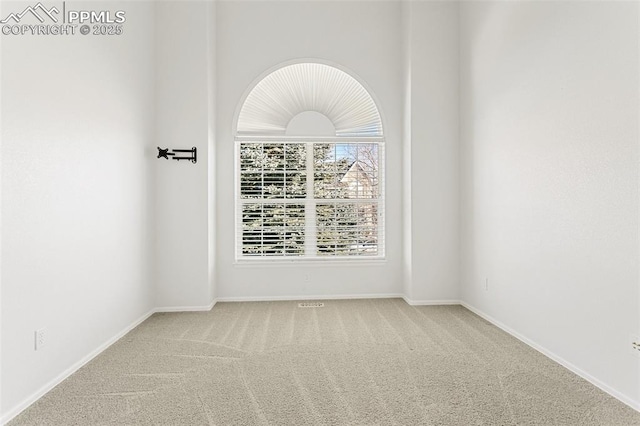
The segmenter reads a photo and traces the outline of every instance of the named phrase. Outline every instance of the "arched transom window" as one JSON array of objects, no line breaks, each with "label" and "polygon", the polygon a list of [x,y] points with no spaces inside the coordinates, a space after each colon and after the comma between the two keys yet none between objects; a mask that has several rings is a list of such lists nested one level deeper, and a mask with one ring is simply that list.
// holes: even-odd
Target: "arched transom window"
[{"label": "arched transom window", "polygon": [[239,111],[235,136],[236,154],[236,259],[241,260],[272,259],[294,260],[379,258],[384,256],[384,136],[380,113],[370,93],[353,77],[340,69],[320,63],[301,63],[283,67],[267,75],[250,91]]}]

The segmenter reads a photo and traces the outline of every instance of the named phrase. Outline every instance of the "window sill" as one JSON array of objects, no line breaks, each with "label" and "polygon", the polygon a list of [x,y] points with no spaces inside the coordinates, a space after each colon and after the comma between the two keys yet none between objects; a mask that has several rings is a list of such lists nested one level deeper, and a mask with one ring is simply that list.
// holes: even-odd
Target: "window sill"
[{"label": "window sill", "polygon": [[366,259],[316,259],[294,260],[272,259],[258,259],[236,260],[233,266],[239,268],[282,267],[322,267],[331,266],[352,267],[375,266],[384,266],[387,262],[386,258],[381,257]]}]

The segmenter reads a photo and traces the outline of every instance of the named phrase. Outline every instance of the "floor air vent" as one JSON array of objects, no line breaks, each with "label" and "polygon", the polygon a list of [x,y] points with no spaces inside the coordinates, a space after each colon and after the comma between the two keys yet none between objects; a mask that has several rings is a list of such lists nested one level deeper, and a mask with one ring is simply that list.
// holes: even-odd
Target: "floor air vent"
[{"label": "floor air vent", "polygon": [[298,306],[300,308],[317,308],[324,307],[324,303],[320,302],[301,302],[303,303],[299,303]]}]

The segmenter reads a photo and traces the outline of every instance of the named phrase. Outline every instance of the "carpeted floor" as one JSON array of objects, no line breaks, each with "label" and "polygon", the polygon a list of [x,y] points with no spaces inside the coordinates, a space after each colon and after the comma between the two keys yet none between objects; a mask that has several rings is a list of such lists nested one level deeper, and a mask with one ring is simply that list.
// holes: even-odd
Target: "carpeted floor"
[{"label": "carpeted floor", "polygon": [[157,313],[18,416],[10,425],[419,425],[640,425],[640,414],[460,306],[411,307],[400,299],[326,301],[323,308],[299,308],[297,302],[218,303],[209,313]]}]

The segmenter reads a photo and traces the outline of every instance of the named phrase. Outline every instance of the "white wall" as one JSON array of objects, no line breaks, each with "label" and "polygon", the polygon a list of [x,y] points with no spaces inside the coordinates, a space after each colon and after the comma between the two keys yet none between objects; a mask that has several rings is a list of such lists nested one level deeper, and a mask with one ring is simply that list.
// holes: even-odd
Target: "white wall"
[{"label": "white wall", "polygon": [[[223,2],[217,5],[217,125],[218,129],[217,154],[217,271],[218,296],[222,298],[362,295],[367,294],[398,294],[402,293],[401,160],[401,127],[402,91],[400,8],[397,2]],[[339,64],[359,76],[370,88],[378,101],[383,113],[386,139],[386,192],[387,200],[386,221],[387,263],[360,266],[348,265],[243,267],[234,265],[234,148],[232,124],[237,107],[246,89],[266,71],[279,64],[301,58],[315,58]],[[308,273],[309,282],[304,279]]]},{"label": "white wall", "polygon": [[[2,212],[2,306],[1,415],[9,415],[28,397],[152,309],[150,270],[152,259],[153,176],[151,162],[154,155],[153,88],[153,47],[154,17],[150,3],[75,3],[76,7],[113,9],[122,8],[127,14],[125,33],[120,36],[3,36],[1,56]],[[34,351],[34,329],[47,329],[47,345],[40,351]],[[25,3],[3,3],[1,12],[24,9]]]},{"label": "white wall", "polygon": [[[414,4],[410,17],[416,22],[407,38],[401,2],[222,2],[210,8],[199,2],[162,2],[158,4],[157,67],[158,144],[171,147],[183,140],[192,140],[202,154],[197,165],[158,162],[157,227],[157,307],[201,307],[210,304],[215,290],[221,298],[269,298],[324,295],[379,295],[415,292],[417,300],[458,299],[458,259],[457,30],[457,5],[445,2]],[[243,94],[256,78],[277,65],[298,58],[317,58],[342,65],[363,79],[375,95],[385,119],[387,169],[387,262],[382,264],[352,265],[296,266],[242,267],[234,264],[233,118]],[[418,156],[403,155],[403,88],[406,72],[413,72],[416,82],[411,107],[415,112],[404,119],[416,139]],[[414,229],[403,229],[403,202],[415,203],[409,214],[417,223]],[[411,168],[409,162],[417,163],[405,183],[418,182],[413,191],[403,195],[403,171]],[[402,268],[413,252],[417,269],[404,278]],[[415,69],[409,71],[402,59],[409,55]],[[207,68],[207,39],[210,43]],[[408,40],[415,48],[407,51]],[[208,144],[204,141],[209,128]],[[208,149],[209,165],[204,151]]]},{"label": "white wall", "polygon": [[[3,153],[3,140],[2,133],[0,130],[0,377],[2,373],[2,355],[3,351],[2,336],[2,327],[3,321],[2,310],[3,302],[2,295],[3,281],[2,250],[3,246],[2,219],[3,204],[2,189],[3,163],[2,159]],[[0,54],[0,126],[3,122],[2,105],[1,103],[2,95],[3,68],[2,65],[2,55]],[[3,414],[3,406],[2,402],[3,398],[3,389],[1,377],[0,378],[0,423],[1,425]],[[3,38],[0,36],[0,51],[1,53],[3,46]],[[0,4],[0,13],[4,12],[2,7]]]},{"label": "white wall", "polygon": [[156,97],[157,145],[163,148],[189,149],[194,146],[198,149],[198,160],[196,165],[186,161],[160,160],[156,162],[157,195],[156,210],[157,215],[156,242],[157,267],[155,276],[156,284],[155,305],[162,309],[206,307],[211,304],[214,296],[210,246],[210,231],[213,219],[209,212],[212,199],[210,172],[213,143],[213,121],[214,117],[211,82],[215,65],[212,48],[216,43],[211,38],[210,20],[214,19],[215,6],[199,1],[164,1],[157,4],[156,23],[158,30],[156,34]]},{"label": "white wall", "polygon": [[216,225],[217,221],[216,210],[216,141],[217,119],[217,85],[216,87],[217,57],[216,24],[217,14],[217,3],[209,2],[206,11],[207,19],[207,29],[208,73],[207,77],[208,97],[208,114],[207,118],[208,122],[208,171],[207,182],[208,188],[207,192],[208,198],[208,284],[211,289],[211,298],[215,301],[217,297],[216,273],[217,269],[216,236]]},{"label": "white wall", "polygon": [[402,293],[406,299],[411,300],[413,283],[412,230],[412,154],[411,150],[412,144],[412,70],[411,66],[412,60],[411,42],[413,37],[412,26],[412,2],[404,0],[401,4],[401,25],[402,78],[402,93],[403,97],[402,114],[402,237],[402,280],[403,284]]},{"label": "white wall", "polygon": [[[199,2],[162,2],[158,4],[157,67],[158,143],[163,146],[179,144],[181,140],[193,140],[202,154],[197,165],[158,163],[157,226],[157,305],[161,307],[201,307],[209,304],[216,290],[221,298],[271,298],[321,295],[379,295],[403,293],[403,249],[402,184],[406,161],[421,162],[411,179],[421,183],[409,198],[416,201],[411,214],[420,223],[409,233],[409,246],[417,255],[418,271],[410,276],[411,288],[420,299],[456,299],[458,295],[457,136],[457,5],[431,2],[416,6],[416,31],[410,35],[417,49],[411,52],[417,67],[415,113],[407,121],[420,141],[419,154],[425,154],[430,168],[423,167],[424,161],[402,157],[402,130],[403,74],[407,69],[402,62],[404,44],[400,2],[269,2],[219,2],[210,8]],[[243,94],[255,79],[274,66],[298,58],[317,58],[342,65],[362,78],[372,90],[382,109],[387,137],[387,262],[382,264],[352,265],[297,266],[241,267],[234,264],[233,118]],[[211,44],[207,61],[207,39]],[[208,149],[209,165],[203,150]],[[208,145],[204,140],[208,128]],[[425,218],[423,208],[430,210]],[[205,89],[209,83],[209,98]]]},{"label": "white wall", "polygon": [[[630,354],[629,333],[639,334],[638,252],[638,118],[639,70],[638,59],[638,2],[472,2],[461,5],[461,91],[463,300],[582,371],[623,399],[640,403],[640,359]],[[483,289],[488,277],[488,290]]]},{"label": "white wall", "polygon": [[410,192],[405,195],[404,206],[411,213],[405,216],[405,225],[410,227],[410,231],[405,233],[406,255],[405,262],[410,262],[410,275],[406,297],[417,303],[454,300],[459,300],[459,148],[458,137],[458,4],[454,2],[412,2],[406,6],[409,10],[404,27],[410,29],[406,41],[408,58],[405,63],[410,69],[409,100],[404,119],[409,128],[405,130],[405,162],[403,166],[410,172]]}]

